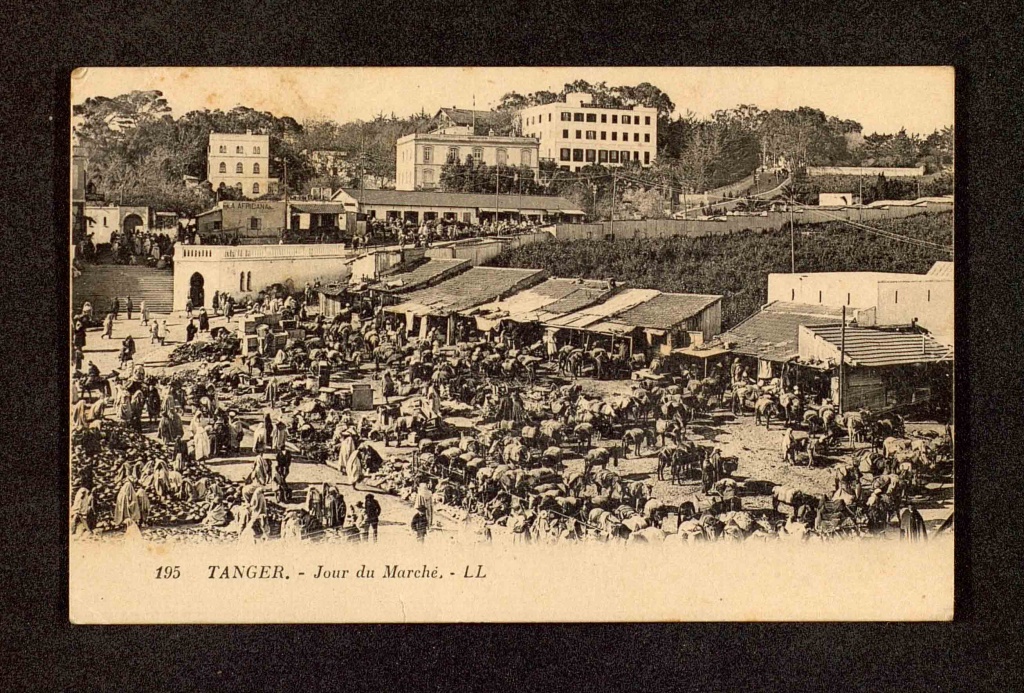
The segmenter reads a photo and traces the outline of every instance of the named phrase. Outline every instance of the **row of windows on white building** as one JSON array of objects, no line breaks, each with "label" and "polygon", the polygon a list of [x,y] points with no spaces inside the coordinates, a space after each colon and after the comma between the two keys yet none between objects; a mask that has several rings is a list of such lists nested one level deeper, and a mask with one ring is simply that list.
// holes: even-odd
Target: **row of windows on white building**
[{"label": "row of windows on white building", "polygon": [[[244,174],[244,169],[243,164],[240,162],[236,164],[235,171],[236,174]],[[227,174],[227,165],[224,161],[219,164],[219,173],[223,174]],[[253,175],[259,175],[261,171],[259,163],[254,163],[252,169]]]},{"label": "row of windows on white building", "polygon": [[[259,183],[253,183],[251,192],[255,195],[261,194],[261,188]],[[244,188],[241,182],[236,182],[234,186],[240,192],[244,190]]]},{"label": "row of windows on white building", "polygon": [[[600,140],[608,140],[608,132],[604,131],[586,130],[588,131],[575,130],[575,139]],[[621,142],[630,142],[630,133],[622,132]],[[618,131],[611,131],[610,136],[611,141],[619,141],[618,136]],[[562,129],[562,139],[570,139],[570,130]],[[637,143],[641,141],[639,132],[633,133],[632,141]],[[643,133],[643,142],[650,143],[651,139],[650,133]]]},{"label": "row of windows on white building", "polygon": [[[630,159],[630,151],[625,151],[598,149],[577,149],[561,148],[559,160],[563,162],[573,161],[578,162],[605,163],[627,163]],[[650,151],[644,151],[643,156],[643,165],[650,165]],[[632,161],[640,162],[640,151],[632,151]]]},{"label": "row of windows on white building", "polygon": [[[523,148],[520,152],[520,165],[525,166],[532,166],[532,150]],[[508,165],[508,150],[504,148],[497,148],[496,157],[498,165]],[[434,162],[434,154],[432,146],[423,146],[423,164],[430,164]],[[449,147],[447,151],[447,160],[458,160],[460,155],[460,151],[458,147]],[[483,149],[475,146],[472,150],[472,156],[475,162],[483,160]]]},{"label": "row of windows on white building", "polygon": [[[254,146],[252,149],[252,155],[261,155],[261,150],[260,146]],[[228,153],[228,149],[226,145],[219,145],[219,153],[224,154]],[[244,155],[244,146],[238,145],[235,150],[235,153],[238,154]]]},{"label": "row of windows on white building", "polygon": [[[593,123],[598,122],[598,114],[592,113],[572,113],[564,111],[560,113],[560,120],[564,122],[589,122]],[[621,115],[621,124],[626,125],[641,125],[641,116],[635,115]],[[534,125],[539,124],[543,121],[543,116],[526,117],[524,125]],[[619,124],[619,120],[620,116],[616,114],[611,114],[611,124]],[[608,123],[608,114],[600,114],[600,123]],[[643,125],[651,125],[651,116],[643,116]],[[552,122],[552,116],[549,112],[547,122]]]}]

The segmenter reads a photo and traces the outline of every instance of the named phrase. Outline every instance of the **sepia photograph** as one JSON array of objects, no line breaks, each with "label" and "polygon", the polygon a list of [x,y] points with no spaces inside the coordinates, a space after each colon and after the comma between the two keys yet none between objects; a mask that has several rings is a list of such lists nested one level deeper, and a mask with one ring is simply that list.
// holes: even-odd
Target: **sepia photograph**
[{"label": "sepia photograph", "polygon": [[949,620],[953,617],[954,491],[954,70],[948,67],[82,68],[71,74],[69,488],[71,619],[79,623],[625,620]]}]

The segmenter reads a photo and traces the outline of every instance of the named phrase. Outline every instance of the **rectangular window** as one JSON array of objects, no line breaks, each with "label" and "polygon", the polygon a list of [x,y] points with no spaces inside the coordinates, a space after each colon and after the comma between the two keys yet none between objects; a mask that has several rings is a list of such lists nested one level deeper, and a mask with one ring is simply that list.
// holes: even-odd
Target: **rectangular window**
[{"label": "rectangular window", "polygon": [[930,296],[931,292],[929,289],[927,292],[927,302],[930,302]]},{"label": "rectangular window", "polygon": [[573,161],[576,162],[583,161],[583,149],[573,149]]},{"label": "rectangular window", "polygon": [[432,147],[427,146],[423,148],[423,163],[428,164],[432,163]]},{"label": "rectangular window", "polygon": [[591,113],[587,113],[589,114],[586,114],[586,122],[596,122],[596,114]]},{"label": "rectangular window", "polygon": [[552,118],[552,116],[549,112],[548,117],[548,122],[551,122]]},{"label": "rectangular window", "polygon": [[629,133],[625,132],[623,132],[622,135],[622,140],[628,142],[629,140]]},{"label": "rectangular window", "polygon": [[898,304],[898,291],[895,291],[894,299],[894,303],[897,304]]},{"label": "rectangular window", "polygon": [[563,139],[568,139],[569,137],[569,130],[567,129],[563,129],[562,131],[562,135]]},{"label": "rectangular window", "polygon": [[791,289],[791,301],[795,301],[795,289]]},{"label": "rectangular window", "polygon": [[259,230],[261,226],[261,222],[260,218],[256,217],[250,217],[250,230]]},{"label": "rectangular window", "polygon": [[462,216],[462,221],[465,223],[471,223],[471,212],[464,212]]},{"label": "rectangular window", "polygon": [[630,157],[628,151],[622,151],[621,154],[621,163],[625,164],[625,163],[629,161]]},{"label": "rectangular window", "polygon": [[560,151],[560,161],[570,161],[571,155],[569,148],[561,148]]},{"label": "rectangular window", "polygon": [[617,124],[618,122],[618,116],[616,115],[612,115],[612,121],[611,119],[612,124]]},{"label": "rectangular window", "polygon": [[819,291],[819,303],[822,303],[822,291]]},{"label": "rectangular window", "polygon": [[635,161],[639,161],[639,151],[634,151],[633,154],[633,160]]},{"label": "rectangular window", "polygon": [[634,133],[633,136],[633,141],[635,142],[639,142],[639,133]]},{"label": "rectangular window", "polygon": [[596,162],[596,151],[593,149],[586,149],[586,162]]},{"label": "rectangular window", "polygon": [[644,141],[645,143],[649,143],[650,141],[650,135],[649,133],[645,133],[644,136]]},{"label": "rectangular window", "polygon": [[851,301],[851,295],[849,292],[847,295],[847,305],[850,305]]},{"label": "rectangular window", "polygon": [[646,165],[650,164],[650,152],[645,150],[644,155],[644,164]]},{"label": "rectangular window", "polygon": [[572,119],[571,114],[568,112],[561,112],[561,120],[564,121],[571,121]]},{"label": "rectangular window", "polygon": [[586,132],[586,139],[591,140],[595,140],[596,138],[596,131],[589,130],[587,131]]},{"label": "rectangular window", "polygon": [[584,114],[580,113],[575,113],[577,114],[573,114],[573,118],[574,122],[583,122],[584,120]]},{"label": "rectangular window", "polygon": [[630,124],[631,120],[629,115],[624,115],[622,118],[622,123],[625,124]]},{"label": "rectangular window", "polygon": [[598,153],[598,159],[599,163],[608,163],[608,151],[601,149]]},{"label": "rectangular window", "polygon": [[609,163],[619,163],[619,153],[617,150],[609,151]]},{"label": "rectangular window", "polygon": [[606,135],[608,134],[604,131],[601,131],[600,134],[600,139],[602,140],[606,140]]},{"label": "rectangular window", "polygon": [[479,147],[474,147],[472,154],[474,161],[483,161],[483,148]]},{"label": "rectangular window", "polygon": [[601,114],[601,123],[607,123],[607,114]]},{"label": "rectangular window", "polygon": [[576,130],[575,133],[575,138],[577,139],[581,139],[582,137],[582,131],[580,130]]},{"label": "rectangular window", "polygon": [[618,139],[618,133],[614,131],[611,133],[611,137],[612,141],[617,141]]},{"label": "rectangular window", "polygon": [[645,125],[649,125],[651,124],[651,120],[650,116],[645,116]]}]

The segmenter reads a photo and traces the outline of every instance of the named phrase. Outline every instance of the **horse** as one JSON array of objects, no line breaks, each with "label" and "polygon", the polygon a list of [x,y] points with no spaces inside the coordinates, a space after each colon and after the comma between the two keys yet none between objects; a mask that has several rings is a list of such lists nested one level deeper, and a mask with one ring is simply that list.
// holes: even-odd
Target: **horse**
[{"label": "horse", "polygon": [[772,417],[778,418],[779,408],[775,400],[768,396],[762,396],[755,402],[755,425],[760,425],[763,418],[766,429],[770,427]]},{"label": "horse", "polygon": [[656,436],[650,429],[632,428],[623,433],[622,442],[624,452],[627,453],[632,449],[638,458],[641,454],[641,445],[646,442],[649,447],[653,447],[656,443]]}]

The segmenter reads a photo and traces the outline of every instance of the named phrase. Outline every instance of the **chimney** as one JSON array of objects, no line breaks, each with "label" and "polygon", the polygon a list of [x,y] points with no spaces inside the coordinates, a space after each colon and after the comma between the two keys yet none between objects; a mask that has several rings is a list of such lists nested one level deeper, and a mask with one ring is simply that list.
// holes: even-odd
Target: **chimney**
[{"label": "chimney", "polygon": [[248,135],[252,135],[252,131],[251,129],[247,129],[246,134]]}]

